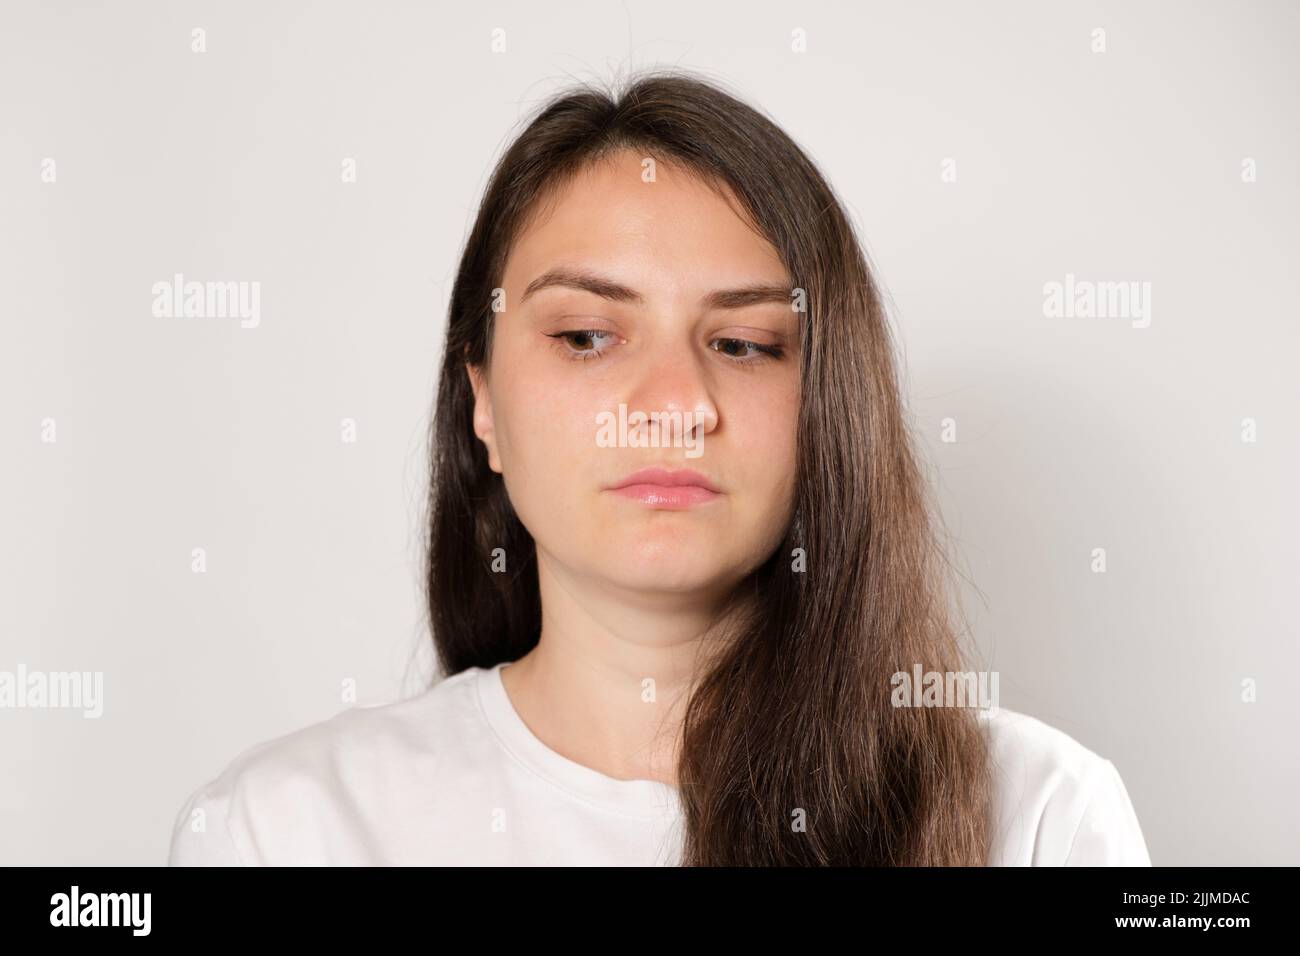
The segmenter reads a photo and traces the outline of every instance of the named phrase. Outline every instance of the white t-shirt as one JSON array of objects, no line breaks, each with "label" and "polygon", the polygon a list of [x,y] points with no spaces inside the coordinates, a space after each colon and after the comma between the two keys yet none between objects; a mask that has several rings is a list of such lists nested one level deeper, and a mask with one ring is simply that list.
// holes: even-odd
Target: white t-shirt
[{"label": "white t-shirt", "polygon": [[[174,825],[168,865],[673,865],[679,858],[681,817],[676,788],[653,780],[617,780],[562,756],[537,738],[516,712],[502,682],[502,665],[465,670],[404,701],[356,708],[242,751],[215,780],[191,794]],[[991,736],[995,775],[994,865],[1151,865],[1133,805],[1114,766],[1064,733],[1030,717],[1003,709],[980,720]]]}]

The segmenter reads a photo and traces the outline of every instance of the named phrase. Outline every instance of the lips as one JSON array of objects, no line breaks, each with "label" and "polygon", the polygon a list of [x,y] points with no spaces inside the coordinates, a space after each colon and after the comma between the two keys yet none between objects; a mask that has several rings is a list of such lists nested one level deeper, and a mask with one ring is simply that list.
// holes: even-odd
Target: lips
[{"label": "lips", "polygon": [[707,503],[720,497],[722,491],[705,476],[689,469],[673,470],[658,468],[647,468],[630,474],[608,489],[616,495],[638,501],[652,507],[671,510],[679,510]]},{"label": "lips", "polygon": [[655,485],[665,487],[699,487],[714,493],[721,493],[719,489],[704,475],[689,469],[671,470],[660,468],[647,468],[633,473],[611,487],[612,491],[635,485]]}]

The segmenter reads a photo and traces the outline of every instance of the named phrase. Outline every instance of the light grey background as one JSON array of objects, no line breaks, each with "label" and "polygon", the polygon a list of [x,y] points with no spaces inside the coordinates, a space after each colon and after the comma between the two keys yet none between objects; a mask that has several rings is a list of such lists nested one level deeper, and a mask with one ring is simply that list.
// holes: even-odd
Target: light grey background
[{"label": "light grey background", "polygon": [[[533,105],[572,79],[610,79],[638,67],[678,65],[716,77],[776,118],[825,170],[867,241],[903,345],[912,413],[963,568],[973,633],[1001,679],[1002,704],[1050,722],[1117,764],[1158,865],[1300,863],[1297,628],[1287,608],[1297,577],[1297,139],[1299,13],[1291,3],[680,3],[619,4],[4,3],[0,35],[0,669],[103,671],[105,713],[98,721],[62,710],[0,710],[0,863],[160,864],[182,800],[246,747],[339,712],[347,678],[364,704],[409,694],[430,674],[419,588],[426,440],[450,279],[491,163]],[[194,279],[261,282],[261,323],[153,317],[151,285],[178,272]],[[1043,284],[1078,278],[1151,282],[1151,323],[1043,316]],[[340,419],[357,420],[357,442],[341,442]],[[357,183],[340,182],[343,158],[356,158]],[[194,547],[207,549],[207,573],[190,571]],[[957,182],[941,182],[941,161],[956,159]],[[194,27],[206,29],[207,52],[191,52]],[[1106,548],[1107,572],[1091,571],[1094,547]],[[1242,419],[1257,421],[1258,441],[1241,441]],[[1242,159],[1256,160],[1258,181],[1242,182]],[[940,441],[943,419],[956,421],[957,442]],[[40,181],[45,158],[56,160],[57,182]],[[57,442],[40,441],[45,418],[56,420]],[[1241,701],[1244,679],[1257,681],[1257,702]],[[1106,52],[1091,52],[1094,28],[1106,30]],[[491,52],[493,29],[505,30],[506,51]]]}]

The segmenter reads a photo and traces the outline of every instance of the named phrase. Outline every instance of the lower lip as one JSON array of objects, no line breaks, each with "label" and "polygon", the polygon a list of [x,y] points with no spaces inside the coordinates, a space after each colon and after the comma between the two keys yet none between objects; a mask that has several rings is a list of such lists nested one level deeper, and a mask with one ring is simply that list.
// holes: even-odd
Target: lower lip
[{"label": "lower lip", "polygon": [[696,506],[719,498],[720,494],[697,485],[670,486],[651,484],[634,484],[611,490],[616,494],[656,508],[679,510]]}]

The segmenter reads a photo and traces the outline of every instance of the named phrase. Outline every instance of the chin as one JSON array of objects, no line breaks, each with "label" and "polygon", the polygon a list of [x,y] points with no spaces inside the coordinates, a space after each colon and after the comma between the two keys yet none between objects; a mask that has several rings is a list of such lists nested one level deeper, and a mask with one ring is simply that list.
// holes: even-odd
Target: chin
[{"label": "chin", "polygon": [[640,539],[627,541],[621,548],[603,547],[599,549],[596,571],[623,586],[636,589],[675,591],[693,591],[714,586],[726,570],[720,556],[714,554],[712,544],[718,539],[702,536],[689,540],[670,541]]},{"label": "chin", "polygon": [[647,570],[639,573],[637,569],[623,568],[617,576],[606,576],[610,583],[625,591],[643,593],[648,595],[659,594],[684,595],[711,592],[717,588],[719,579],[717,574],[700,573],[687,569],[676,568],[674,573],[666,575],[657,571]]}]

